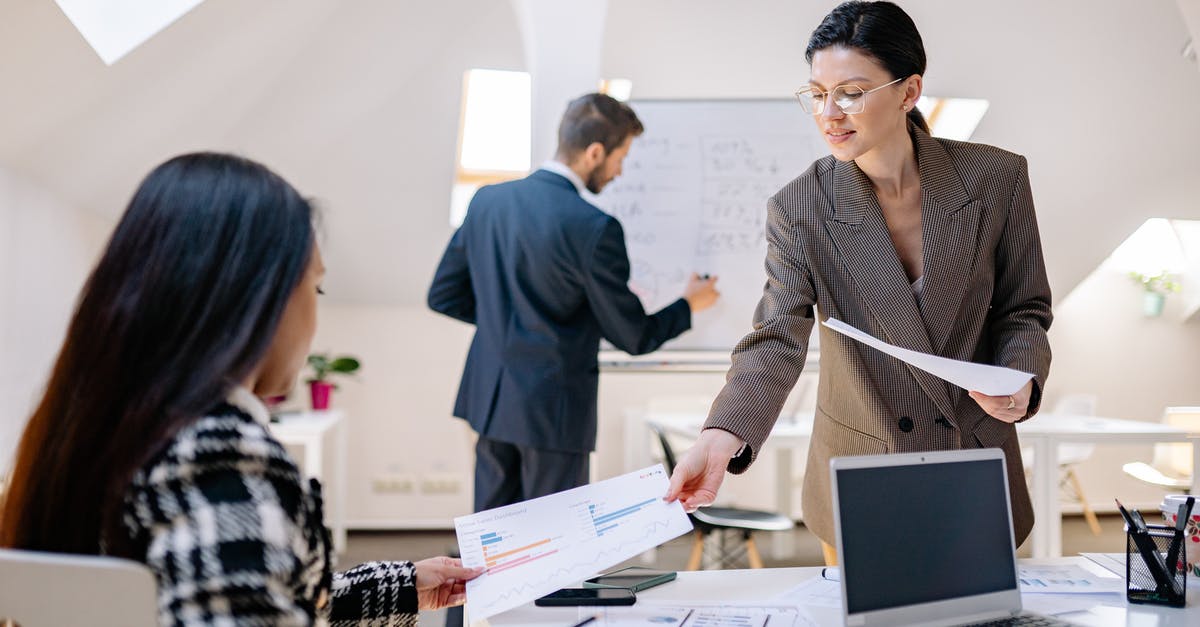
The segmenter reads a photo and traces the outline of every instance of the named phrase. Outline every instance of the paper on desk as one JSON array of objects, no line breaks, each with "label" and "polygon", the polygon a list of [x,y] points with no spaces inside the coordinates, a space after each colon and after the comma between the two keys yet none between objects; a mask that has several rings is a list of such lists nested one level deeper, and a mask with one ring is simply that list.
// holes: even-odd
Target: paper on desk
[{"label": "paper on desk", "polygon": [[[818,623],[812,615],[803,608],[788,604],[747,602],[639,600],[637,605],[647,609],[653,608],[667,610],[675,608],[684,608],[690,613],[682,627],[763,627],[768,624],[772,627],[817,627]],[[633,609],[631,608],[610,608],[614,610]]]},{"label": "paper on desk", "polygon": [[1126,568],[1125,559],[1126,557],[1124,553],[1081,553],[1080,555],[1086,558],[1119,577],[1124,579]]},{"label": "paper on desk", "polygon": [[579,620],[592,616],[596,617],[594,622],[589,623],[588,627],[665,627],[682,626],[693,613],[692,609],[685,607],[656,607],[640,602],[633,606],[591,607],[580,607]]},{"label": "paper on desk", "polygon": [[1030,612],[1050,616],[1054,616],[1071,613],[1088,611],[1099,605],[1107,605],[1120,606],[1124,605],[1124,596],[1120,593],[1111,592],[1109,593],[1025,593],[1021,595],[1023,609]]},{"label": "paper on desk", "polygon": [[464,567],[487,567],[485,573],[466,584],[467,611],[472,622],[482,620],[579,581],[692,530],[691,523],[679,502],[667,503],[661,499],[668,489],[668,476],[661,464],[608,480],[516,504],[456,518],[455,527]]},{"label": "paper on desk", "polygon": [[881,351],[917,368],[932,374],[968,391],[978,391],[990,396],[1007,396],[1019,391],[1034,375],[1008,368],[955,360],[903,348],[887,343],[844,322],[831,317],[821,323],[835,331]]},{"label": "paper on desk", "polygon": [[1125,587],[1123,578],[1100,576],[1075,565],[1059,565],[1057,566],[1019,566],[1019,578],[1021,593],[1091,594],[1096,593],[1124,593]]},{"label": "paper on desk", "polygon": [[840,581],[827,579],[821,576],[817,575],[774,597],[771,601],[800,606],[838,608],[842,607],[842,593]]}]

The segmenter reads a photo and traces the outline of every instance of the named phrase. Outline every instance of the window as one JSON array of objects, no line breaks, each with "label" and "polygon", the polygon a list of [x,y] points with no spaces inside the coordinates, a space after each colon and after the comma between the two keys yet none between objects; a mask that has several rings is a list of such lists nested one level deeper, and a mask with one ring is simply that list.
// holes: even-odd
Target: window
[{"label": "window", "polygon": [[58,6],[100,57],[106,65],[111,65],[198,5],[203,0],[56,0]]},{"label": "window", "polygon": [[956,140],[966,141],[971,137],[989,107],[989,101],[981,99],[953,98],[941,98],[922,96],[917,103],[917,107],[925,117],[933,136]]},{"label": "window", "polygon": [[473,69],[465,74],[455,182],[451,194],[450,224],[456,227],[462,223],[471,198],[481,186],[523,177],[530,169],[531,153],[531,78],[527,72]]}]

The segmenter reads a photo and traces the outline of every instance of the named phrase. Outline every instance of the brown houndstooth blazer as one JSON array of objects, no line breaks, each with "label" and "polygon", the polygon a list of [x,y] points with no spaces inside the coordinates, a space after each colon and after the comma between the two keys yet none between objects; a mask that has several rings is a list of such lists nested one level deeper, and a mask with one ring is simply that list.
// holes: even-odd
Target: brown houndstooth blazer
[{"label": "brown houndstooth blazer", "polygon": [[[803,366],[815,315],[835,317],[895,345],[944,357],[1012,367],[1036,375],[1028,417],[1036,413],[1051,360],[1046,332],[1052,320],[1051,303],[1025,158],[990,146],[936,139],[911,125],[922,185],[923,294],[916,298],[900,263],[869,180],[855,164],[824,156],[768,202],[766,288],[754,315],[754,329],[735,346],[725,386],[714,403],[705,426],[730,431],[747,442],[747,449],[729,463],[730,472],[743,472],[758,454]],[[1014,426],[990,417],[962,389],[821,326],[820,369],[816,414],[803,488],[804,523],[825,542],[834,544],[829,471],[830,459],[837,456],[990,447],[1002,448],[1006,456],[1017,544],[1027,536],[1034,521]]]}]

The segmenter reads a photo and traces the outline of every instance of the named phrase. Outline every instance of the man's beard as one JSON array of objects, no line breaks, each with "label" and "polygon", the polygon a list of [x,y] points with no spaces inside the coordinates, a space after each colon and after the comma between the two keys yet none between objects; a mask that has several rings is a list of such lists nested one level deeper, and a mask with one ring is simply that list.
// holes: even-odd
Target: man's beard
[{"label": "man's beard", "polygon": [[595,167],[587,176],[585,186],[592,194],[599,194],[608,181],[603,181],[603,174],[607,159]]}]

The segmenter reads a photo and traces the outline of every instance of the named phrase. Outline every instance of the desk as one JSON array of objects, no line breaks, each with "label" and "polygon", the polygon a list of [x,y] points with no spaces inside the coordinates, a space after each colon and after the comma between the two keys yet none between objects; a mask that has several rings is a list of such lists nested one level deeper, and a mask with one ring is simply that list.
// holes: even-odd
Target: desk
[{"label": "desk", "polygon": [[[721,601],[767,602],[773,597],[820,573],[820,567],[680,572],[676,581],[637,593],[639,598],[669,601]],[[1200,624],[1200,587],[1190,585],[1187,608],[1134,605],[1119,607],[1099,606],[1087,612],[1078,612],[1058,617],[1076,624],[1093,626],[1138,625],[1168,627]],[[538,608],[531,603],[492,617],[486,624],[492,627],[560,627],[578,622],[580,608]],[[1107,572],[1081,556],[1034,560],[1020,560],[1020,564],[1074,564],[1097,573]],[[842,625],[840,608],[806,608],[820,625]]]},{"label": "desk", "polygon": [[[278,422],[271,422],[270,427],[271,434],[292,453],[305,476],[321,480],[325,506],[326,525],[330,528],[335,551],[341,553],[345,551],[347,534],[345,520],[346,474],[347,439],[344,415],[340,410],[328,410],[281,414]],[[298,455],[295,451],[296,447],[302,449]]]},{"label": "desk", "polygon": [[[1166,442],[1183,442],[1192,444],[1194,468],[1200,469],[1200,434],[1162,424],[1101,417],[1043,413],[1016,426],[1022,445],[1031,446],[1034,452],[1031,493],[1036,523],[1031,534],[1031,546],[1033,558],[1061,556],[1061,505],[1058,499],[1057,451],[1059,443],[1148,444]],[[781,419],[776,424],[764,448],[773,449],[776,460],[776,502],[779,510],[793,516],[792,487],[793,449],[807,447],[812,432],[813,415],[799,415],[794,421]],[[642,420],[658,422],[672,435],[695,438],[704,422],[704,416],[682,413],[644,414]],[[641,429],[638,437],[643,437],[647,429]],[[1200,476],[1198,471],[1193,482]]]}]

